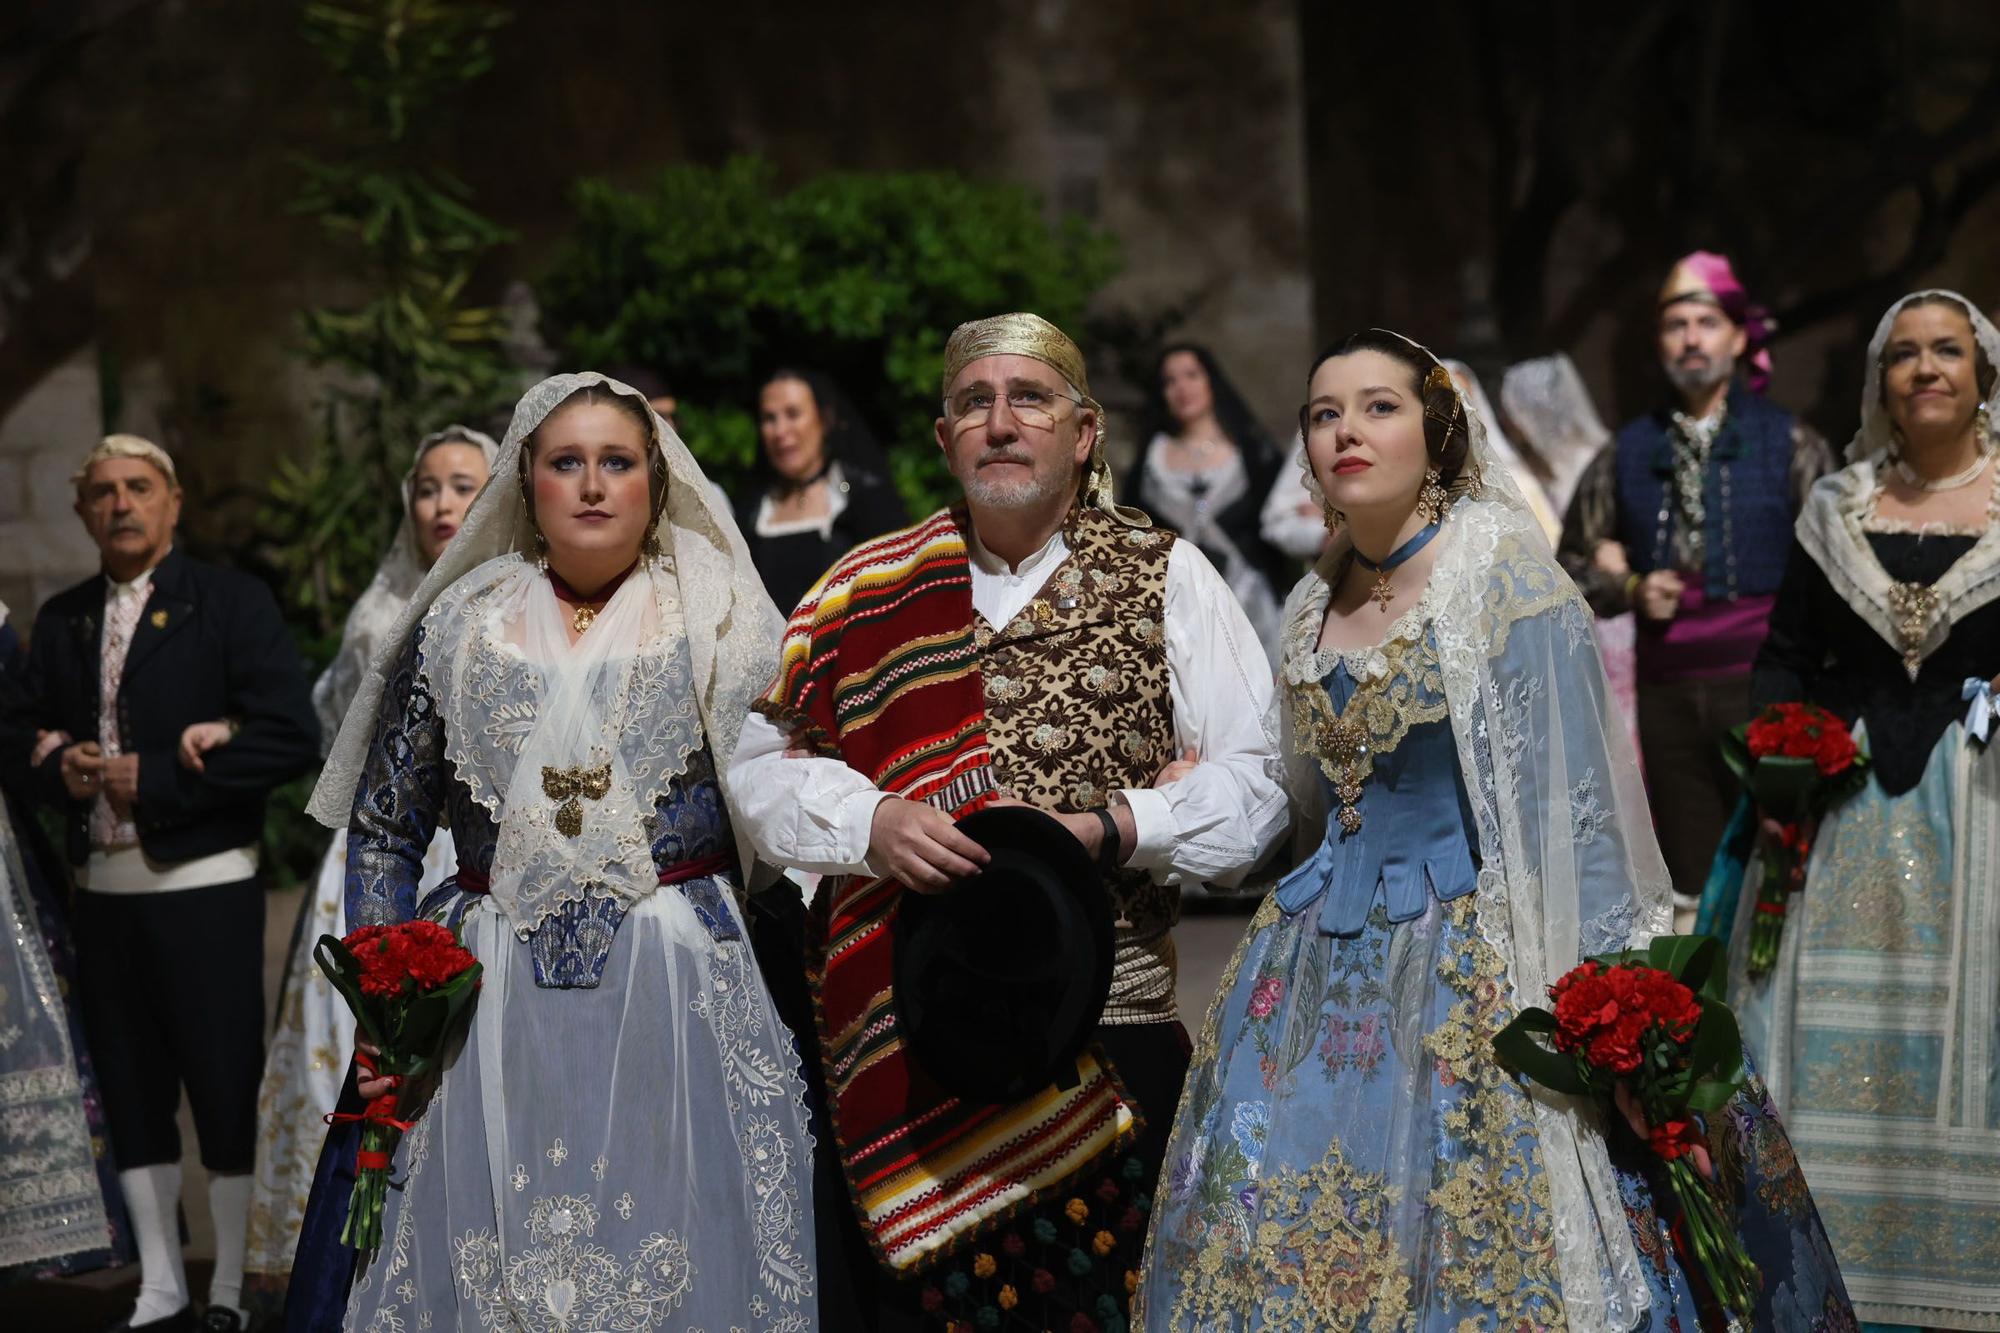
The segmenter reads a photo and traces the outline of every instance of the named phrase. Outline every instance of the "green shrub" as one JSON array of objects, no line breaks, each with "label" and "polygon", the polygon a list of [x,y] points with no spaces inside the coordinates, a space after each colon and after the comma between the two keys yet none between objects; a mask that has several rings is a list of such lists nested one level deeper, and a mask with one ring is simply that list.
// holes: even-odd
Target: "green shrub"
[{"label": "green shrub", "polygon": [[[310,670],[322,668],[337,647],[347,612],[370,579],[400,517],[400,481],[419,438],[451,420],[478,420],[519,391],[500,351],[501,321],[496,311],[468,303],[466,287],[479,260],[511,235],[471,208],[467,187],[434,164],[454,93],[492,66],[489,35],[509,17],[502,8],[475,0],[346,0],[306,4],[302,12],[302,35],[329,64],[342,94],[335,110],[346,150],[338,161],[299,158],[302,180],[293,211],[313,219],[362,287],[354,302],[302,311],[296,353],[308,366],[335,371],[322,410],[319,438],[303,461],[281,461],[259,507],[255,559],[278,583],[282,606]],[[310,876],[325,845],[325,832],[302,813],[310,775],[275,792],[264,829],[265,862],[275,883]]]},{"label": "green shrub", "polygon": [[917,514],[934,509],[951,491],[933,437],[942,349],[951,329],[964,320],[1016,309],[1031,310],[1077,332],[1087,301],[1118,267],[1115,242],[1076,218],[1050,227],[1034,194],[1022,188],[943,173],[834,173],[782,190],[770,166],[752,157],[714,168],[676,165],[635,191],[591,178],[575,186],[576,229],[562,245],[541,288],[545,332],[579,368],[639,363],[664,374],[680,399],[683,433],[706,470],[727,489],[740,485],[755,459],[754,395],[762,375],[783,364],[822,369],[836,379],[886,446],[896,482]]}]

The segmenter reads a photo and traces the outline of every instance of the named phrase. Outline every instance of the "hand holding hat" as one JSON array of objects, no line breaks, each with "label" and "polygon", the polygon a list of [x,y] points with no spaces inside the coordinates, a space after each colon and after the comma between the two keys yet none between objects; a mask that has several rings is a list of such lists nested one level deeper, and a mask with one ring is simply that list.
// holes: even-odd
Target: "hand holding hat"
[{"label": "hand holding hat", "polygon": [[890,796],[877,804],[873,815],[867,861],[873,871],[921,893],[937,893],[948,889],[954,882],[977,874],[990,858],[985,848],[961,832],[949,815],[927,804]]},{"label": "hand holding hat", "polygon": [[958,1097],[985,1103],[1011,1103],[1074,1074],[1076,1058],[1097,1024],[1110,989],[1114,936],[1109,896],[1093,858],[1067,820],[1098,822],[1093,814],[1059,817],[1017,802],[987,807],[958,821],[954,832],[978,846],[988,858],[976,873],[956,881],[949,892],[903,896],[895,920],[894,995],[899,1024],[918,1067]]}]

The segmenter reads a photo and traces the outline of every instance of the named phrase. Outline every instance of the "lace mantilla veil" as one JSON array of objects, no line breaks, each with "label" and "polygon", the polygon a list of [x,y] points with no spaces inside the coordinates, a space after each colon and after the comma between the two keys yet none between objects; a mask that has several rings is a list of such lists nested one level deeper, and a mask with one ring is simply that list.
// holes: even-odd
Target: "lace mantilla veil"
[{"label": "lace mantilla veil", "polygon": [[[1882,357],[1895,317],[1911,302],[1931,297],[1949,298],[1963,307],[1989,364],[2000,369],[2000,330],[1974,303],[1953,290],[1929,289],[1908,294],[1894,302],[1881,318],[1870,341],[1860,409],[1860,427],[1846,448],[1847,466],[1821,479],[1810,494],[1795,528],[1800,543],[1826,575],[1834,590],[1892,647],[1904,649],[1903,628],[1912,614],[1920,617],[1923,633],[1914,650],[1913,680],[1921,663],[1948,639],[1952,623],[2000,597],[2000,524],[1989,524],[1977,543],[1932,585],[1925,605],[1914,608],[1898,600],[1898,589],[1871,550],[1862,523],[1894,445],[1893,424],[1881,400]],[[2000,379],[1986,402],[1989,421],[2000,427]]]},{"label": "lace mantilla veil", "polygon": [[[492,898],[522,935],[594,883],[626,901],[641,898],[657,885],[650,852],[653,795],[683,771],[705,739],[722,782],[751,701],[773,678],[782,620],[753,568],[739,530],[682,441],[636,390],[593,371],[546,378],[520,399],[487,485],[472,504],[462,528],[404,606],[362,677],[307,810],[329,828],[347,826],[390,675],[420,623],[425,631],[423,673],[446,725],[446,751],[457,775],[501,826],[490,879]],[[573,393],[595,384],[636,401],[646,410],[669,478],[650,554],[618,589],[587,633],[570,649],[554,593],[532,558],[534,532],[518,478],[527,437]],[[763,881],[741,829],[737,829],[738,859],[746,880]]]},{"label": "lace mantilla veil", "polygon": [[[1670,927],[1669,886],[1630,737],[1612,711],[1590,614],[1518,487],[1494,456],[1479,412],[1464,412],[1472,442],[1465,475],[1477,477],[1455,499],[1436,543],[1440,553],[1413,615],[1428,618],[1435,641],[1463,778],[1474,816],[1480,864],[1477,894],[1479,934],[1503,958],[1518,1006],[1544,1003],[1548,985],[1586,956],[1645,942]],[[1648,1306],[1647,1291],[1594,1107],[1530,1086],[1569,1327],[1581,1330],[1624,1330],[1637,1325]],[[1281,674],[1292,690],[1316,677],[1318,638],[1333,578],[1352,545],[1342,530],[1287,600]],[[1300,856],[1309,855],[1325,834],[1327,810],[1315,752],[1302,748],[1293,708],[1281,709]]]},{"label": "lace mantilla veil", "polygon": [[1516,445],[1524,445],[1534,451],[1551,475],[1545,487],[1558,515],[1565,513],[1584,472],[1612,436],[1601,420],[1581,374],[1567,354],[1558,352],[1518,363],[1504,372],[1499,389],[1500,405],[1517,428]]},{"label": "lace mantilla veil", "polygon": [[375,574],[348,614],[338,651],[312,686],[312,702],[329,749],[381,644],[390,636],[400,613],[419,588],[426,571],[411,515],[416,469],[430,449],[448,443],[470,444],[481,450],[490,473],[500,448],[487,434],[459,425],[452,425],[425,437],[418,445],[401,485],[402,518]]}]

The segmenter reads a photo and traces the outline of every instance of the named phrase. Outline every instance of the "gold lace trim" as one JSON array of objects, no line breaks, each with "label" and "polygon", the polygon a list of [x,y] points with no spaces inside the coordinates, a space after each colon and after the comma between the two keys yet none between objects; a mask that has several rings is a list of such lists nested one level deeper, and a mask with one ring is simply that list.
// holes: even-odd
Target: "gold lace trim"
[{"label": "gold lace trim", "polygon": [[1441,670],[1422,623],[1417,623],[1376,650],[1382,660],[1357,675],[1356,688],[1344,708],[1336,708],[1322,681],[1298,683],[1292,693],[1293,717],[1301,752],[1316,756],[1340,803],[1337,817],[1346,834],[1358,833],[1363,820],[1357,805],[1377,759],[1393,751],[1415,726],[1444,719],[1449,714]]}]

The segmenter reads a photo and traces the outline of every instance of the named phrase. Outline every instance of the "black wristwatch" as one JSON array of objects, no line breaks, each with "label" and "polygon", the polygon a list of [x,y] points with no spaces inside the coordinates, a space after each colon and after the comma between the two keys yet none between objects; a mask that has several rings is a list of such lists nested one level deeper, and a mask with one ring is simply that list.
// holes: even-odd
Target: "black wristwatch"
[{"label": "black wristwatch", "polygon": [[1092,811],[1103,825],[1103,834],[1098,855],[1100,869],[1108,876],[1116,875],[1120,869],[1121,835],[1115,818],[1107,808],[1097,808]]}]

